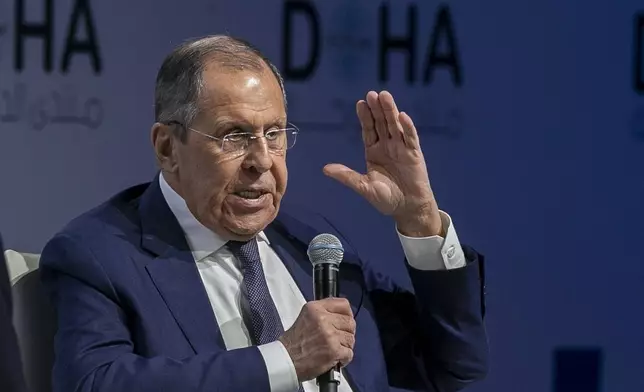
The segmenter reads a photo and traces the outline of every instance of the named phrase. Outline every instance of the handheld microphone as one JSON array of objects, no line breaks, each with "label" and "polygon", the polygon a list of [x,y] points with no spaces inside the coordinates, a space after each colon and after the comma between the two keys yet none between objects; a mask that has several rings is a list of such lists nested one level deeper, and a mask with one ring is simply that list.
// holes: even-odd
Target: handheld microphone
[{"label": "handheld microphone", "polygon": [[[314,296],[315,300],[339,296],[339,265],[342,261],[344,250],[341,243],[338,238],[330,234],[320,234],[311,240],[307,253],[313,266],[313,276]],[[317,377],[316,379],[320,392],[336,392],[340,383],[340,365],[338,364],[328,371]]]}]

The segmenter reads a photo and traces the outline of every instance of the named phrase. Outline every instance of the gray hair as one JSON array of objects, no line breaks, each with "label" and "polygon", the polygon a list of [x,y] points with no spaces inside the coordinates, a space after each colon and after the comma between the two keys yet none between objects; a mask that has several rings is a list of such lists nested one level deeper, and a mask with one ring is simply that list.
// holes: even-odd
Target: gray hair
[{"label": "gray hair", "polygon": [[210,61],[214,61],[222,67],[240,70],[253,70],[261,73],[267,66],[276,78],[281,89],[286,107],[286,96],[283,79],[276,66],[267,59],[256,47],[241,39],[223,35],[214,35],[187,41],[176,48],[165,58],[157,75],[155,90],[155,118],[156,122],[167,124],[177,122],[184,125],[176,128],[177,136],[184,142],[186,135],[186,128],[192,124],[199,112],[199,104],[204,90],[203,71]]}]

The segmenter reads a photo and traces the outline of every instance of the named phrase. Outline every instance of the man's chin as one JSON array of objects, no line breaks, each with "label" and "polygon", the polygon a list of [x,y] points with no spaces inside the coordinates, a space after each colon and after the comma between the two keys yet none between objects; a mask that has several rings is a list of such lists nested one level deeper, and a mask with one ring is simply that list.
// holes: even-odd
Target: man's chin
[{"label": "man's chin", "polygon": [[260,211],[256,213],[237,215],[231,218],[226,226],[231,235],[235,236],[234,240],[242,241],[243,240],[248,240],[252,238],[262,231],[273,221],[275,214],[268,211]]}]

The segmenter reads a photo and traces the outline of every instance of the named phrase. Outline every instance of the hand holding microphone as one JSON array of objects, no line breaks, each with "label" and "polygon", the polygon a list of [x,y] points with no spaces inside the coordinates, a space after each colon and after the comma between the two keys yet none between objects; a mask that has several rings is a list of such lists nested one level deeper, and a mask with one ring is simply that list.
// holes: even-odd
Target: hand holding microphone
[{"label": "hand holding microphone", "polygon": [[304,381],[310,380],[327,371],[339,363],[343,366],[352,361],[355,329],[355,324],[348,301],[340,298],[329,298],[322,300],[309,302],[303,308],[293,326],[280,337],[280,341],[284,344],[293,361],[299,380]]},{"label": "hand holding microphone", "polygon": [[314,281],[315,301],[309,302],[304,306],[292,327],[278,339],[283,343],[293,361],[299,380],[306,381],[317,377],[320,391],[336,391],[340,380],[336,365],[345,366],[352,360],[356,325],[349,302],[343,298],[338,298],[338,268],[343,256],[343,250],[340,242],[336,237],[329,234],[321,234],[311,241],[308,253],[314,269]]}]

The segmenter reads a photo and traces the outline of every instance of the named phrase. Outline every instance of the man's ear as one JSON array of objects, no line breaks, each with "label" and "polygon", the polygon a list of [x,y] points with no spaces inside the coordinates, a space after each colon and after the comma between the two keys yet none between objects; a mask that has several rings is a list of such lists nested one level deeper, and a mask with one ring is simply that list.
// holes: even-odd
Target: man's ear
[{"label": "man's ear", "polygon": [[151,129],[151,139],[157,163],[163,172],[176,173],[178,166],[175,149],[178,139],[175,138],[173,134],[173,126],[163,124],[156,122]]}]

